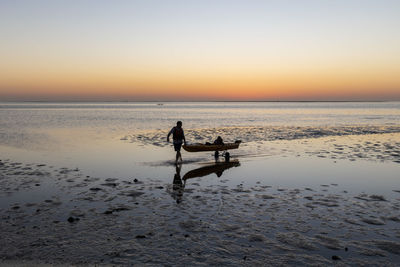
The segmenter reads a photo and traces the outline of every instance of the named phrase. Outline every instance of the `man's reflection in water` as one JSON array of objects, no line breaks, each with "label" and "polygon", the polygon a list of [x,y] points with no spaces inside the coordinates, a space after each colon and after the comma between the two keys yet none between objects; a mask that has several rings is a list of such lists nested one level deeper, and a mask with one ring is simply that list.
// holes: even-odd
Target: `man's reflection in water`
[{"label": "man's reflection in water", "polygon": [[217,177],[221,177],[223,173],[223,170],[221,170],[216,172],[215,172],[217,176]]},{"label": "man's reflection in water", "polygon": [[184,183],[182,181],[181,176],[180,174],[182,165],[181,164],[177,164],[176,167],[176,173],[174,176],[172,190],[172,196],[176,201],[179,204],[182,200],[184,187]]}]

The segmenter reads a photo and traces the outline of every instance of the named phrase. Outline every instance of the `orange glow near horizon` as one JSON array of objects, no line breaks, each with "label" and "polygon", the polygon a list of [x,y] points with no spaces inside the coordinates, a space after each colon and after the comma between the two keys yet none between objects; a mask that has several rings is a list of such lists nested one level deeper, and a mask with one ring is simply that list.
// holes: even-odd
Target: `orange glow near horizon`
[{"label": "orange glow near horizon", "polygon": [[56,69],[51,71],[43,70],[10,73],[0,78],[0,97],[12,96],[22,99],[26,98],[39,99],[45,97],[56,100],[69,99],[82,99],[127,100],[250,100],[348,100],[399,99],[400,75],[382,69],[378,72],[372,69],[357,67],[357,71],[332,69],[328,70],[294,70],[288,71],[243,69],[231,70],[215,69],[211,71],[187,68],[173,71],[166,69],[136,70],[110,70],[72,71]]}]

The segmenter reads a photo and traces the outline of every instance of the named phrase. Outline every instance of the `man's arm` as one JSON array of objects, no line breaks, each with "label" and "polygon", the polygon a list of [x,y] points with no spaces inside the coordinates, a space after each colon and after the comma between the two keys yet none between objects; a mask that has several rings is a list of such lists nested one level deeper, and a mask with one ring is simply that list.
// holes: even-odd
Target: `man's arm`
[{"label": "man's arm", "polygon": [[184,143],[186,146],[186,142],[185,135],[183,129],[182,130],[182,131]]},{"label": "man's arm", "polygon": [[168,134],[167,137],[167,142],[169,142],[169,138],[172,133],[174,129],[173,127]]}]

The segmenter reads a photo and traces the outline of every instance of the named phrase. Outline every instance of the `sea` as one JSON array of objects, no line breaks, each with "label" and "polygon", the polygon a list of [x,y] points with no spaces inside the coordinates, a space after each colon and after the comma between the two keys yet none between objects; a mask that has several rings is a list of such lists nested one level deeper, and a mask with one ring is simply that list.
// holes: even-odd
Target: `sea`
[{"label": "sea", "polygon": [[[386,264],[399,261],[400,234],[398,224],[400,220],[400,102],[387,102],[0,102],[0,214],[3,219],[1,229],[11,233],[9,239],[0,238],[0,259],[24,260],[36,263],[85,264],[174,264],[177,257],[183,257],[180,263],[187,266],[192,263],[234,265],[250,260],[247,264],[263,265],[267,261],[274,264],[329,265],[333,255],[349,260],[349,264],[366,264],[371,259],[378,264]],[[191,153],[182,150],[183,161],[177,165],[172,144],[167,141],[167,133],[181,120],[188,144],[212,142],[220,135],[225,142],[241,141],[239,148],[230,151],[230,161],[226,163],[223,157],[216,159],[212,152]],[[103,241],[105,231],[110,242]],[[95,245],[99,249],[93,252],[90,247]],[[78,250],[82,243],[89,245]],[[182,243],[174,250],[176,242]]]},{"label": "sea", "polygon": [[[175,156],[172,145],[165,140],[168,132],[178,120],[182,121],[188,143],[200,143],[211,142],[221,135],[225,142],[243,141],[239,149],[230,153],[243,162],[267,157],[271,160],[284,156],[292,157],[302,153],[293,150],[295,142],[310,142],[319,150],[329,149],[322,146],[321,141],[342,136],[357,137],[387,135],[400,132],[400,102],[152,102],[56,103],[8,102],[0,104],[0,144],[2,157],[25,163],[36,162],[50,164],[61,167],[79,168],[96,175],[118,175],[161,176],[160,170],[174,162]],[[214,160],[208,153],[188,153],[183,150],[183,157],[188,166]],[[389,150],[386,154],[384,149],[381,154],[385,162],[397,162],[396,149]],[[378,160],[370,151],[364,158]],[[283,147],[276,148],[271,145],[279,144]],[[149,166],[158,166],[158,168],[149,168]],[[285,142],[290,143],[283,148]],[[348,155],[341,158],[352,157]]]}]

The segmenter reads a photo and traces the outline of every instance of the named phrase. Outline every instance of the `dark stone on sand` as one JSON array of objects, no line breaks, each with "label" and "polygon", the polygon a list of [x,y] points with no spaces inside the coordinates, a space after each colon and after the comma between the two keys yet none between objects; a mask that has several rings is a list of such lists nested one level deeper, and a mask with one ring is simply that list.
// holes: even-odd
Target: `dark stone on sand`
[{"label": "dark stone on sand", "polygon": [[333,255],[332,258],[332,260],[341,260],[341,258],[339,256],[335,255]]},{"label": "dark stone on sand", "polygon": [[274,199],[276,198],[270,195],[262,195],[261,198],[264,199]]},{"label": "dark stone on sand", "polygon": [[138,181],[138,179],[135,178],[134,181],[136,184]]},{"label": "dark stone on sand", "polygon": [[76,218],[70,217],[66,220],[70,223],[72,223],[80,220],[78,219],[80,218]]},{"label": "dark stone on sand", "polygon": [[143,239],[147,237],[144,235],[136,235],[137,240],[138,239]]},{"label": "dark stone on sand", "polygon": [[165,187],[161,186],[159,186],[155,188],[159,189],[163,189]]},{"label": "dark stone on sand", "polygon": [[60,222],[61,221],[55,220],[52,222],[56,224]]},{"label": "dark stone on sand", "polygon": [[370,195],[370,199],[377,201],[387,201],[384,196],[378,195]]},{"label": "dark stone on sand", "polygon": [[95,187],[96,188],[91,188],[88,190],[95,191],[99,191],[103,189],[99,188]]},{"label": "dark stone on sand", "polygon": [[184,237],[187,238],[189,237],[189,234],[185,234]]},{"label": "dark stone on sand", "polygon": [[12,207],[12,209],[16,210],[20,208],[19,206],[16,206]]},{"label": "dark stone on sand", "polygon": [[108,183],[100,184],[103,186],[116,187],[118,184],[119,183],[109,182]]},{"label": "dark stone on sand", "polygon": [[345,247],[345,251],[348,251],[348,249],[349,248]]},{"label": "dark stone on sand", "polygon": [[244,255],[243,260],[246,260],[247,258],[247,256],[245,256]]}]

